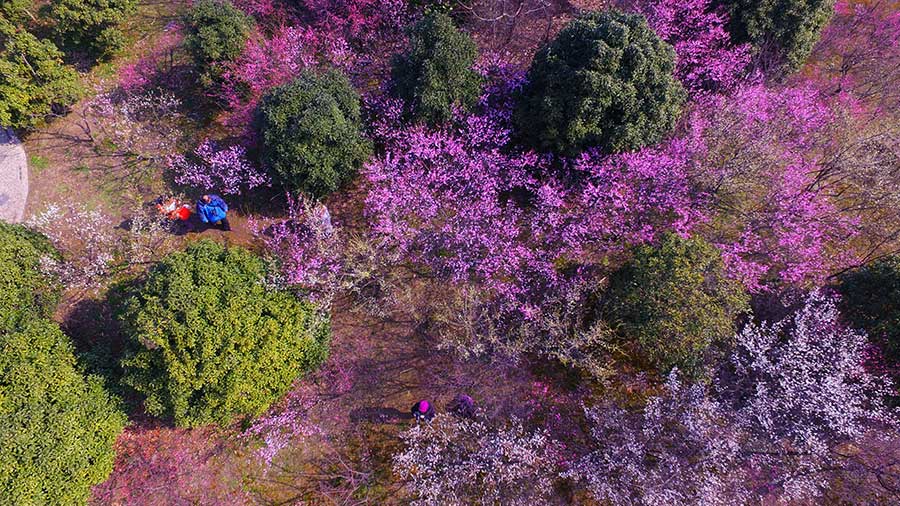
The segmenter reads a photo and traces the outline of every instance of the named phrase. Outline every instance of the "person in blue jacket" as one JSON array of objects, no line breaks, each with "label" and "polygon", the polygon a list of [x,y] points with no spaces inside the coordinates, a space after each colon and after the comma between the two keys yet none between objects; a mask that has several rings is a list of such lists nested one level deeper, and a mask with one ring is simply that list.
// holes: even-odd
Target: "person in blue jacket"
[{"label": "person in blue jacket", "polygon": [[228,231],[231,229],[227,219],[228,206],[220,196],[207,194],[201,197],[196,206],[197,212],[203,223],[220,225],[223,231]]}]

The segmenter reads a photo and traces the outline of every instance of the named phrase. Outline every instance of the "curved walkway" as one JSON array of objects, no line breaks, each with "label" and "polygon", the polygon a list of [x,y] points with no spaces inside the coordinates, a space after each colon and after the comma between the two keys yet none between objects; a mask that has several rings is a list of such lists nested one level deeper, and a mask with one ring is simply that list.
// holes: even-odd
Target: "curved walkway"
[{"label": "curved walkway", "polygon": [[11,130],[0,127],[0,220],[14,223],[22,221],[28,192],[28,173],[25,152],[21,144]]}]

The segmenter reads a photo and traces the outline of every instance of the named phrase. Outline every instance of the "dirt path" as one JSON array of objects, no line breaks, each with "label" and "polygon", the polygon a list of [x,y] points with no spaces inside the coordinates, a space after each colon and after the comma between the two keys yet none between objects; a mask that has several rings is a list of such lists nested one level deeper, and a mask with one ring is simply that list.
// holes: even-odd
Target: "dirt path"
[{"label": "dirt path", "polygon": [[22,220],[26,201],[28,194],[28,173],[25,152],[20,142],[12,132],[4,128],[0,128],[0,220],[14,223]]}]

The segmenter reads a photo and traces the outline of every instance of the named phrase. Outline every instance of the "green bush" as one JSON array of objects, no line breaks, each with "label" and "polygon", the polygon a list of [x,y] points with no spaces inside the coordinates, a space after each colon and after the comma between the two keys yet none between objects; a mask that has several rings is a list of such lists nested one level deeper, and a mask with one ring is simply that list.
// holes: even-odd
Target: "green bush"
[{"label": "green bush", "polygon": [[442,13],[430,13],[409,30],[410,47],[407,52],[394,58],[392,72],[394,94],[411,105],[416,119],[435,125],[451,120],[453,106],[469,108],[476,103],[480,92],[481,76],[471,69],[478,55],[476,44],[468,35],[458,30],[449,16]]},{"label": "green bush", "polygon": [[137,0],[50,0],[48,16],[53,22],[53,30],[59,44],[65,48],[82,50],[99,59],[106,59],[125,45],[125,38],[119,26],[136,10]]},{"label": "green bush", "polygon": [[86,503],[92,486],[104,481],[112,471],[115,456],[113,444],[126,423],[126,417],[106,392],[100,379],[95,376],[84,377],[77,371],[71,343],[55,324],[46,320],[33,320],[18,331],[0,331],[0,453],[0,504],[19,505],[66,505]]},{"label": "green bush", "polygon": [[26,23],[30,18],[29,14],[30,14],[33,4],[32,0],[0,0],[0,17],[3,17],[9,21],[16,24]]},{"label": "green bush", "polygon": [[673,75],[675,62],[675,51],[651,30],[642,16],[611,10],[585,14],[569,23],[552,42],[537,53],[528,72],[528,81],[521,94],[514,114],[514,121],[521,138],[536,149],[573,156],[587,148],[599,147],[609,152],[627,151],[655,143],[672,130],[679,115],[686,96],[682,87]]},{"label": "green bush", "polygon": [[124,382],[146,396],[145,407],[150,414],[172,417],[177,425],[191,427],[212,423],[227,424],[240,415],[259,415],[286,392],[292,381],[320,364],[327,356],[330,333],[329,323],[312,304],[298,300],[293,295],[264,285],[265,263],[247,250],[236,247],[226,248],[210,241],[201,241],[191,245],[184,251],[170,254],[151,271],[136,295],[127,301],[122,320],[133,342],[123,361],[125,372]]},{"label": "green bush", "polygon": [[302,191],[314,198],[324,197],[349,182],[372,152],[371,144],[362,134],[360,99],[347,77],[334,70],[321,73],[306,70],[294,81],[273,89],[261,100],[257,115],[257,127],[261,141],[261,156],[263,162],[288,189]]},{"label": "green bush", "polygon": [[729,29],[735,42],[749,42],[759,49],[772,55],[791,69],[799,68],[806,59],[833,14],[835,0],[719,0],[729,11],[731,21]]},{"label": "green bush", "polygon": [[63,64],[62,54],[52,42],[45,40],[38,40],[35,36],[0,16],[0,126],[18,128],[30,128],[41,124],[46,117],[51,114],[54,106],[67,106],[75,102],[78,95],[78,76],[74,69]]},{"label": "green bush", "polygon": [[40,269],[41,257],[58,259],[59,255],[46,238],[19,225],[12,225],[0,222],[0,330],[14,330],[31,319],[50,317],[59,299],[60,289],[55,280],[43,274]]},{"label": "green bush", "polygon": [[842,311],[853,326],[865,330],[873,340],[881,344],[886,359],[892,364],[900,364],[900,256],[891,256],[840,276],[838,289],[842,297]]},{"label": "green bush", "polygon": [[201,82],[205,87],[214,86],[220,77],[221,64],[235,60],[241,55],[254,26],[253,19],[234,7],[228,0],[198,0],[191,8],[185,17],[186,35],[185,44],[200,72]]},{"label": "green bush", "polygon": [[637,249],[633,259],[611,277],[608,303],[604,309],[605,319],[615,325],[623,336],[636,344],[640,355],[665,374],[676,366],[684,373],[695,376],[701,374],[704,355],[711,344],[724,342],[734,336],[736,318],[749,309],[749,298],[740,283],[725,276],[720,253],[715,247],[700,239],[685,239],[673,234],[666,234],[657,246],[642,246]]}]

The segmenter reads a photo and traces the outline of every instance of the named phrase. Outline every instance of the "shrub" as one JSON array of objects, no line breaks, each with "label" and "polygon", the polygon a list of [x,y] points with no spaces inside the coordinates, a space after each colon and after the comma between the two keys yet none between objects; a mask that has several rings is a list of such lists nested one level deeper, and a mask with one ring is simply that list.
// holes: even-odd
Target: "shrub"
[{"label": "shrub", "polygon": [[213,423],[227,424],[238,415],[259,415],[275,400],[284,394],[294,379],[321,363],[327,355],[330,326],[311,303],[298,300],[291,294],[268,287],[263,283],[267,274],[264,261],[239,247],[227,248],[210,241],[201,241],[191,245],[184,251],[170,254],[153,269],[137,292],[125,305],[122,317],[133,343],[123,362],[126,371],[125,382],[146,396],[145,407],[150,414],[173,417],[177,425],[190,427]]},{"label": "shrub", "polygon": [[32,0],[5,0],[0,3],[0,16],[4,17],[11,22],[19,24],[26,22],[32,15],[30,11],[32,7]]},{"label": "shrub", "polygon": [[864,329],[872,338],[880,343],[884,351],[885,358],[894,364],[900,363],[900,256],[890,256],[841,276],[838,288],[843,298],[842,310],[854,327]]},{"label": "shrub", "polygon": [[42,257],[57,257],[58,255],[47,238],[18,225],[12,225],[0,222],[0,329],[13,330],[31,318],[50,316],[58,300],[59,289],[52,279],[41,272]]},{"label": "shrub", "polygon": [[673,129],[684,101],[685,92],[674,76],[675,54],[671,46],[665,43],[650,29],[643,16],[612,11],[587,13],[568,24],[552,42],[537,53],[528,72],[528,82],[524,87],[513,117],[521,138],[536,148],[573,156],[589,147],[597,146],[612,152],[631,150],[654,143]]},{"label": "shrub", "polygon": [[137,0],[52,0],[49,7],[49,16],[55,23],[53,29],[58,42],[64,47],[75,48],[86,52],[99,59],[106,59],[125,45],[125,38],[119,26],[136,10]]},{"label": "shrub", "polygon": [[55,324],[46,320],[33,320],[18,331],[0,331],[0,455],[0,504],[84,504],[88,499],[91,487],[105,480],[112,471],[115,455],[113,444],[126,423],[126,418],[106,392],[99,377],[93,376],[84,377],[77,371],[71,343]]},{"label": "shrub", "polygon": [[787,65],[791,69],[796,69],[805,61],[833,13],[835,0],[775,0],[762,2],[755,0],[718,0],[729,9],[731,18],[730,30],[735,41],[739,43],[748,42]]},{"label": "shrub", "polygon": [[194,4],[185,17],[186,35],[185,44],[199,70],[202,84],[207,87],[213,86],[219,77],[221,64],[236,60],[242,54],[253,27],[253,20],[226,0],[200,0]]},{"label": "shrub", "polygon": [[394,58],[392,72],[394,94],[411,104],[415,118],[433,125],[449,121],[455,106],[468,108],[475,104],[479,96],[481,77],[471,68],[478,54],[476,45],[468,35],[458,30],[450,17],[442,13],[431,13],[413,26],[409,31],[410,47],[407,52]]},{"label": "shrub", "polygon": [[271,169],[289,190],[300,190],[315,198],[320,198],[334,191],[351,180],[360,166],[371,154],[371,144],[361,133],[360,98],[345,75],[333,70],[320,73],[305,71],[294,81],[275,88],[263,98],[258,109],[257,126],[262,144],[261,154],[264,165]]},{"label": "shrub", "polygon": [[675,367],[688,374],[696,375],[701,372],[702,361],[709,345],[729,339],[735,332],[735,318],[749,308],[749,299],[739,282],[726,277],[719,250],[700,239],[683,239],[673,234],[666,234],[656,246],[642,246],[637,249],[633,259],[612,276],[610,299],[606,309],[608,319],[619,324],[624,337],[635,340],[641,355],[664,373]]},{"label": "shrub", "polygon": [[77,74],[74,69],[63,64],[61,53],[54,44],[46,40],[40,40],[30,33],[13,25],[0,16],[0,125],[16,128],[29,128],[40,124],[52,111],[54,106],[67,106],[74,102],[78,95]]}]

